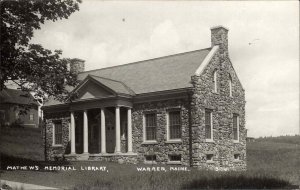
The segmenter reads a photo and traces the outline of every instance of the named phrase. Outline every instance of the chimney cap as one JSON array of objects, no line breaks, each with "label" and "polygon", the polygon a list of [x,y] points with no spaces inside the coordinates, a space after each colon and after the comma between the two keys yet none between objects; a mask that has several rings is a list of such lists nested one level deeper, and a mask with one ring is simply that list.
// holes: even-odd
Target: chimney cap
[{"label": "chimney cap", "polygon": [[221,25],[216,25],[218,26],[214,26],[209,29],[211,30],[218,29],[222,28],[228,31],[229,29],[228,28]]},{"label": "chimney cap", "polygon": [[73,61],[81,62],[85,62],[85,60],[77,58],[70,59]]}]

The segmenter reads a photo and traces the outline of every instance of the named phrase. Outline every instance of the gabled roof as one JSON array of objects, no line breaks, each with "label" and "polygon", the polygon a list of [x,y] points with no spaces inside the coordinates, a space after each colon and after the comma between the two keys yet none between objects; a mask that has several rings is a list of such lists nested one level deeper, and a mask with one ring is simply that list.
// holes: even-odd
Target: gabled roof
[{"label": "gabled roof", "polygon": [[[192,87],[191,78],[210,52],[212,48],[203,49],[156,58],[137,62],[116,66],[78,73],[78,78],[81,82],[89,76],[106,86],[117,92],[135,94],[135,95],[156,92],[180,89]],[[60,103],[54,100],[50,100],[44,104],[46,106],[58,104]]]},{"label": "gabled roof", "polygon": [[34,99],[32,95],[30,93],[24,92],[20,90],[14,89],[5,89],[0,92],[0,103],[10,103],[14,104],[29,105],[39,105]]},{"label": "gabled roof", "polygon": [[201,64],[212,48],[205,49],[182,53],[158,58],[143,61],[122,65],[111,67],[79,73],[78,78],[80,80],[82,80],[89,75],[97,76],[119,81],[123,83],[137,94],[147,93],[152,92],[170,90],[179,89],[184,88],[191,87],[190,81],[192,75],[194,75],[197,69]]},{"label": "gabled roof", "polygon": [[87,81],[91,80],[94,81],[100,85],[103,86],[115,94],[121,94],[134,95],[134,92],[123,83],[122,82],[110,79],[98,76],[89,75],[73,90],[78,91]]}]

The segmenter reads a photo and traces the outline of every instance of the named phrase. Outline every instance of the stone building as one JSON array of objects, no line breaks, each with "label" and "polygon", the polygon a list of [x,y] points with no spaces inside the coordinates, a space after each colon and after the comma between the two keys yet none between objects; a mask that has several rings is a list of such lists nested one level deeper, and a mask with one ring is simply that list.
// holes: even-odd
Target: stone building
[{"label": "stone building", "polygon": [[[43,107],[46,125],[46,143],[48,160],[64,159],[71,160],[95,160],[114,161],[120,163],[137,163],[180,164],[204,169],[225,170],[246,170],[246,139],[245,116],[245,93],[229,58],[228,49],[228,29],[222,26],[211,27],[211,47],[204,49],[167,56],[133,63],[83,72],[79,72],[78,77],[81,82],[73,91],[78,93],[78,98],[70,103],[62,103],[50,101]],[[82,61],[78,59],[79,67],[82,71]]]}]

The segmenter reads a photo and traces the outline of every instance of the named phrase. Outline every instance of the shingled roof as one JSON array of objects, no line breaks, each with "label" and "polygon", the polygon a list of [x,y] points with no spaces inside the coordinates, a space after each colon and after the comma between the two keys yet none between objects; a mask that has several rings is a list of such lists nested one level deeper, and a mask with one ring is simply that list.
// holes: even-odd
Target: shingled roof
[{"label": "shingled roof", "polygon": [[[122,83],[136,94],[136,95],[154,92],[172,90],[186,88],[191,87],[190,80],[191,82],[191,76],[193,76],[198,68],[211,50],[211,48],[204,49],[198,50],[182,53],[156,58],[127,64],[110,67],[94,70],[79,73],[78,79],[82,81],[88,76],[92,76],[104,85],[109,81],[109,85],[113,85],[120,90],[124,90]],[[45,105],[50,105],[57,104],[58,102],[50,101]],[[110,82],[112,81],[118,81],[116,82]]]},{"label": "shingled roof", "polygon": [[30,93],[24,92],[20,90],[14,89],[5,89],[0,92],[0,103],[9,103],[13,104],[30,105],[39,105],[34,99],[32,95]]},{"label": "shingled roof", "polygon": [[92,75],[106,78],[116,80],[122,82],[137,94],[177,89],[189,87],[192,85],[190,83],[191,77],[195,73],[197,69],[201,64],[209,52],[210,52],[211,48],[204,49],[157,58],[143,61],[122,65],[111,67],[95,70],[83,72],[79,74],[78,79],[82,80],[88,75]]}]

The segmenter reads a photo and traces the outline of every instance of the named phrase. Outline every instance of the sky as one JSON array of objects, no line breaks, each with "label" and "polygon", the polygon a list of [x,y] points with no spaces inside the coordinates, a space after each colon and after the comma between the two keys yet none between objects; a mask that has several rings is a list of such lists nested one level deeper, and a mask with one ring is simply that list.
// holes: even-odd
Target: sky
[{"label": "sky", "polygon": [[79,11],[71,15],[69,19],[59,20],[55,22],[49,21],[42,25],[41,30],[35,31],[32,43],[38,43],[51,50],[59,49],[63,50],[63,57],[78,58],[85,60],[85,69],[89,70],[118,65],[184,52],[210,47],[210,28],[221,24],[229,29],[229,55],[239,78],[246,92],[246,127],[248,131],[248,136],[257,137],[299,134],[299,3],[295,1],[166,1],[91,1],[83,0]]}]

